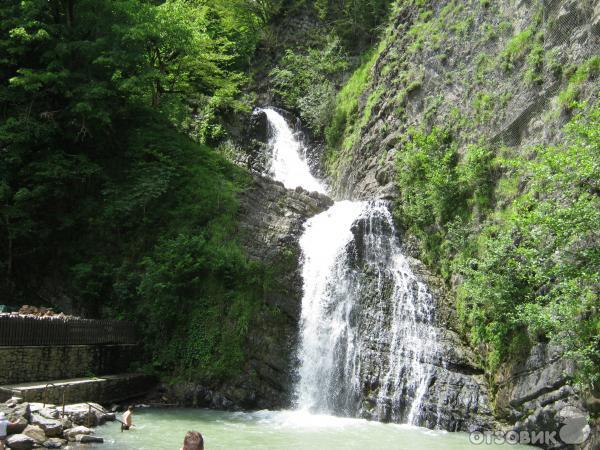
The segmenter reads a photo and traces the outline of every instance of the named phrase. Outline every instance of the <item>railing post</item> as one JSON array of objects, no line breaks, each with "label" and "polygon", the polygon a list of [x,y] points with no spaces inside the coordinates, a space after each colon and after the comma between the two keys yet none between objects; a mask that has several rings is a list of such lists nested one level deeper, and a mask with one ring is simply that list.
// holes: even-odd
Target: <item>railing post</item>
[{"label": "railing post", "polygon": [[69,385],[65,385],[63,386],[62,399],[62,416],[63,420],[65,416],[65,404],[66,390],[68,386]]}]

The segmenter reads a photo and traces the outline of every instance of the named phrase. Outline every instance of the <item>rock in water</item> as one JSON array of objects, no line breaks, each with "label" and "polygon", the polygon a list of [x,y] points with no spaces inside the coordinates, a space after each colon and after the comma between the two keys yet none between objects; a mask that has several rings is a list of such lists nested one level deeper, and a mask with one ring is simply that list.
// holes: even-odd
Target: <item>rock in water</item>
[{"label": "rock in water", "polygon": [[88,435],[92,433],[92,430],[84,426],[76,426],[76,427],[64,430],[63,435],[67,440],[72,442],[76,440],[76,436],[79,435]]},{"label": "rock in water", "polygon": [[[109,413],[100,405],[96,403],[80,403],[76,404],[68,405],[65,408],[65,413],[75,425],[94,426],[101,425],[107,421],[114,420],[113,416]],[[90,405],[92,406],[90,410]]]},{"label": "rock in water", "polygon": [[34,447],[35,443],[34,439],[26,435],[22,434],[15,434],[9,436],[6,442],[9,448],[13,450],[30,450]]},{"label": "rock in water", "polygon": [[76,436],[75,441],[79,443],[85,444],[94,443],[102,443],[104,442],[103,438],[89,435],[82,434]]},{"label": "rock in water", "polygon": [[50,419],[58,419],[60,416],[58,409],[49,407],[45,407],[40,410],[39,413],[40,416]]},{"label": "rock in water", "polygon": [[63,447],[63,446],[67,444],[67,441],[63,439],[57,438],[51,438],[49,439],[43,443],[43,447],[45,448],[52,449],[59,449]]}]

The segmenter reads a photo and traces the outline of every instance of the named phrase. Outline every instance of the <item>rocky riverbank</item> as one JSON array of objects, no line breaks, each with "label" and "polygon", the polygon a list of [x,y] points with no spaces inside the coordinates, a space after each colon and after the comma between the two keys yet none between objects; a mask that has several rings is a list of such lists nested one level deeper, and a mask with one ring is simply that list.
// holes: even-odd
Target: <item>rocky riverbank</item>
[{"label": "rocky riverbank", "polygon": [[108,422],[116,420],[115,413],[108,411],[100,405],[95,403],[83,403],[67,405],[63,408],[55,405],[22,401],[22,398],[14,397],[4,403],[0,404],[0,412],[4,413],[10,422],[8,429],[7,448],[13,450],[29,450],[34,448],[63,449],[68,449],[77,444],[104,443],[103,438],[95,434],[95,428]]}]

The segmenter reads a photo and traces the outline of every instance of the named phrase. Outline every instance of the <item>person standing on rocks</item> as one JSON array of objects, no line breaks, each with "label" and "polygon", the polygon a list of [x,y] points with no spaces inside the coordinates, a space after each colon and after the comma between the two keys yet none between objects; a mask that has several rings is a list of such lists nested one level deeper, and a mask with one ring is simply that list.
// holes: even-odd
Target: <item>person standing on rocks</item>
[{"label": "person standing on rocks", "polygon": [[204,450],[204,444],[202,434],[196,431],[188,431],[185,436],[183,446],[181,450]]},{"label": "person standing on rocks", "polygon": [[132,422],[133,410],[134,409],[132,405],[130,405],[123,415],[123,419],[122,428],[121,426],[122,431],[127,430],[128,430],[133,426]]},{"label": "person standing on rocks", "polygon": [[4,450],[5,448],[5,442],[7,438],[8,425],[11,423],[6,417],[4,412],[0,412],[0,450]]}]

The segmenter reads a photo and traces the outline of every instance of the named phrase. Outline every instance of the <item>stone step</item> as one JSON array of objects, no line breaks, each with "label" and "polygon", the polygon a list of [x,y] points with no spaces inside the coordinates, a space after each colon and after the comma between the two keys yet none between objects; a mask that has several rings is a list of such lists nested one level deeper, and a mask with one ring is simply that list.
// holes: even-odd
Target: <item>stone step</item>
[{"label": "stone step", "polygon": [[14,384],[0,386],[0,401],[4,401],[13,396],[18,396],[29,402],[44,402],[60,405],[63,401],[67,404],[84,402],[109,403],[122,401],[142,396],[152,388],[156,381],[154,377],[139,373],[129,373],[127,374],[118,374],[93,377],[78,378]]}]

